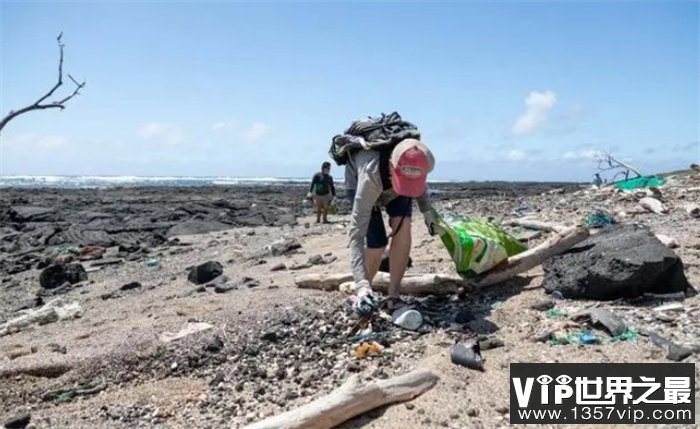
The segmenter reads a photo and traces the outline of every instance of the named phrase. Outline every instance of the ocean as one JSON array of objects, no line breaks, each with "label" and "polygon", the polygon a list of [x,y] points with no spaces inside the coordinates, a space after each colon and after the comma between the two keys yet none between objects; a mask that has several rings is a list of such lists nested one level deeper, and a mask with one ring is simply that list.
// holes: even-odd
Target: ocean
[{"label": "ocean", "polygon": [[296,184],[300,185],[310,183],[310,178],[274,178],[270,177],[260,178],[216,177],[141,176],[40,176],[18,175],[16,176],[0,176],[0,188],[14,187],[19,188],[50,188],[73,189],[95,189],[121,187],[187,187],[210,186],[246,186],[282,184]]}]

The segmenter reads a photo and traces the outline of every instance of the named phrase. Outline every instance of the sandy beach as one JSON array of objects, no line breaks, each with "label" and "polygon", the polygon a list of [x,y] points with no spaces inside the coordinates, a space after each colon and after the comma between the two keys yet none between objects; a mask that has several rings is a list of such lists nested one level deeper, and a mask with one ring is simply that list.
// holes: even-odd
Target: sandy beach
[{"label": "sandy beach", "polygon": [[[462,297],[405,297],[427,317],[422,331],[412,333],[387,324],[384,350],[377,356],[359,361],[354,354],[357,343],[345,334],[353,319],[344,293],[297,289],[294,278],[307,273],[348,273],[347,209],[326,225],[315,225],[309,208],[301,204],[305,188],[295,185],[267,187],[156,188],[89,190],[3,189],[0,199],[2,277],[0,319],[6,321],[55,298],[80,306],[80,317],[32,325],[0,338],[0,421],[28,412],[35,428],[136,427],[200,428],[239,427],[327,394],[356,373],[365,383],[425,367],[440,376],[436,387],[409,403],[381,408],[342,425],[349,428],[444,427],[508,427],[508,367],[512,362],[667,362],[665,352],[641,334],[632,340],[590,345],[554,345],[532,341],[534,336],[561,323],[534,307],[547,296],[542,288],[542,270],[538,267],[508,282]],[[607,190],[591,191],[588,186],[457,183],[433,185],[436,208],[499,221],[513,216],[513,210],[525,200],[530,212],[541,219],[573,225],[595,206],[631,212],[639,206],[635,198]],[[696,182],[678,177],[662,190],[671,211],[665,215],[642,213],[627,217],[621,222],[647,224],[654,232],[675,238],[690,284],[700,284],[700,223],[688,217],[681,205],[699,194],[685,191]],[[682,309],[661,320],[653,309],[664,300],[600,302],[638,332],[656,332],[697,351],[700,331],[698,297],[682,300]],[[114,254],[80,262],[87,270],[87,280],[49,291],[39,285],[42,262],[68,246],[103,245]],[[407,274],[454,273],[454,266],[438,238],[429,236],[419,218],[413,225],[413,266]],[[450,363],[449,347],[474,333],[495,346],[483,349],[485,372],[474,371]],[[209,261],[221,263],[228,287],[198,287],[187,280],[191,267]],[[598,302],[583,300],[557,300],[554,307],[569,314]],[[165,341],[185,327],[206,326],[205,330],[171,341]],[[285,242],[300,245],[283,247],[271,252],[272,244]],[[697,352],[684,361],[697,362]]]}]

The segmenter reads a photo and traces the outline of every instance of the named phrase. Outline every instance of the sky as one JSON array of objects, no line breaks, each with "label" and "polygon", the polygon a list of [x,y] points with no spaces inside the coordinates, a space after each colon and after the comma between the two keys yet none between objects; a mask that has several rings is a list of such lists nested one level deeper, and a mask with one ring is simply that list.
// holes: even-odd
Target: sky
[{"label": "sky", "polygon": [[[69,101],[66,108],[30,112],[11,121],[0,135],[0,175],[121,175],[267,177],[310,177],[326,159],[332,135],[343,132],[354,119],[395,111],[418,126],[436,159],[432,180],[591,180],[600,151],[609,152],[649,174],[683,168],[700,161],[700,10],[698,1],[586,2],[335,2],[41,2],[0,0],[0,115],[32,103],[56,83],[58,51],[55,38],[62,31],[65,45],[64,71],[87,83],[81,95]],[[68,81],[56,94],[68,94],[72,89]],[[333,175],[343,177],[342,167],[334,166]]]}]

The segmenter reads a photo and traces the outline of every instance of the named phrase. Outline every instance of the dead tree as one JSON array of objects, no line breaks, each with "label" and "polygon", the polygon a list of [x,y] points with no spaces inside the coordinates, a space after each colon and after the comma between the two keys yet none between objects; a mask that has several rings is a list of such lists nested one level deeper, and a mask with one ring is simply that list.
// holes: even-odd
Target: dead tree
[{"label": "dead tree", "polygon": [[615,158],[609,153],[606,152],[601,154],[600,158],[598,160],[598,174],[605,172],[614,171],[616,172],[613,177],[612,181],[614,182],[620,176],[624,176],[624,180],[628,180],[631,173],[637,174],[635,177],[641,177],[642,175],[637,169]]},{"label": "dead tree", "polygon": [[11,110],[8,115],[0,120],[0,133],[11,120],[23,114],[31,111],[57,108],[61,110],[65,108],[65,104],[75,96],[78,95],[80,90],[85,87],[86,81],[79,82],[69,74],[67,76],[75,86],[73,92],[61,99],[47,102],[46,100],[53,96],[56,90],[63,85],[63,73],[64,45],[62,42],[62,32],[57,38],[59,50],[58,81],[48,92],[32,104],[17,110]]}]

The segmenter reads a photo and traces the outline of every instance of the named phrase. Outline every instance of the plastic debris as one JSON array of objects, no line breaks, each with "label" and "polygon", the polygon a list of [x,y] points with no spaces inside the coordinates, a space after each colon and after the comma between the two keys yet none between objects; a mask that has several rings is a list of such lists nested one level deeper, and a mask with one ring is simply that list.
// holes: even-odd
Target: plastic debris
[{"label": "plastic debris", "polygon": [[174,334],[169,332],[163,333],[160,337],[161,341],[168,343],[185,337],[193,334],[199,332],[213,328],[213,325],[203,322],[187,322],[180,331]]},{"label": "plastic debris", "polygon": [[585,331],[587,332],[582,332],[579,337],[581,343],[584,344],[600,344],[600,339],[591,332],[589,331]]},{"label": "plastic debris", "polygon": [[422,325],[423,321],[421,313],[416,310],[409,307],[403,307],[394,311],[392,315],[392,320],[394,324],[403,328],[407,330],[414,331],[418,329]]},{"label": "plastic debris", "polygon": [[627,190],[633,190],[642,188],[653,187],[657,187],[663,186],[666,182],[664,178],[656,176],[642,176],[634,178],[616,182],[615,185],[618,189]]},{"label": "plastic debris", "polygon": [[608,212],[602,209],[598,209],[592,211],[584,218],[583,223],[586,227],[591,228],[601,228],[606,226],[615,224],[616,222],[612,215]]},{"label": "plastic debris", "polygon": [[146,266],[150,268],[155,268],[159,267],[160,264],[158,259],[152,258],[154,259],[148,259],[146,262]]},{"label": "plastic debris", "polygon": [[380,344],[375,341],[370,342],[363,342],[359,345],[355,351],[355,354],[358,359],[364,359],[368,356],[378,356],[383,348]]},{"label": "plastic debris", "polygon": [[559,309],[555,308],[550,308],[552,309],[547,310],[547,317],[551,319],[563,319],[567,317],[566,313],[563,311]]}]

